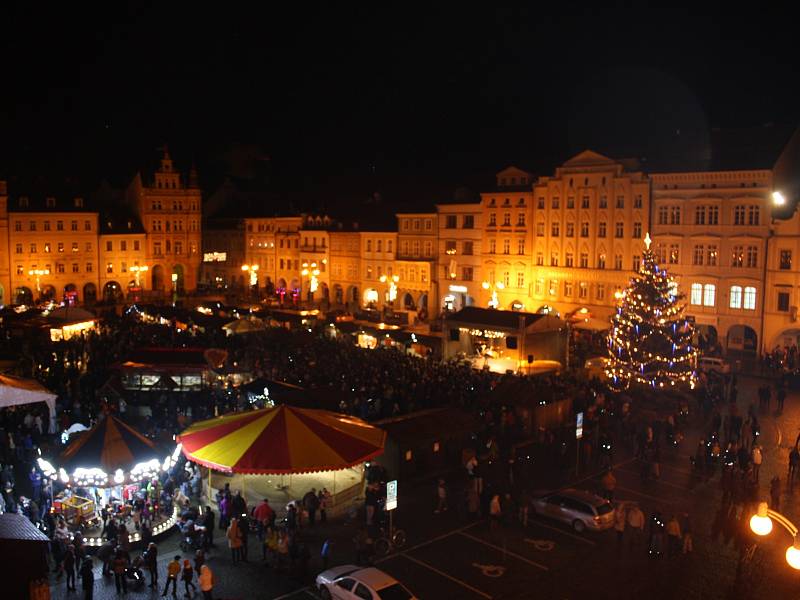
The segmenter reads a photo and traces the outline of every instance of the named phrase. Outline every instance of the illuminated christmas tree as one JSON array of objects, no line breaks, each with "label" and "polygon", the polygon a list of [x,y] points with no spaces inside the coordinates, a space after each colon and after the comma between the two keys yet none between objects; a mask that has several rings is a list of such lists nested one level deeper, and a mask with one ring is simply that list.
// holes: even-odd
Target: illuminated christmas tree
[{"label": "illuminated christmas tree", "polygon": [[627,289],[617,293],[618,303],[608,340],[610,362],[606,371],[615,387],[625,388],[632,384],[641,384],[655,388],[671,387],[682,383],[694,387],[696,379],[695,371],[697,351],[692,344],[694,327],[683,315],[685,305],[682,301],[683,296],[677,292],[677,283],[657,264],[654,253],[650,249],[651,240],[648,233],[645,239],[645,249],[638,274],[631,281]]}]

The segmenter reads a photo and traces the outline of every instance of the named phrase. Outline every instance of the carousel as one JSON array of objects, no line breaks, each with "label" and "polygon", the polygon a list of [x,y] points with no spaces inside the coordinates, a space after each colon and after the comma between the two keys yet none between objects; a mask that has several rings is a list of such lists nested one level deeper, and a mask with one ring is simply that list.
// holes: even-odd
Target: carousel
[{"label": "carousel", "polygon": [[363,494],[365,468],[370,460],[383,453],[386,435],[384,431],[354,417],[323,410],[282,405],[246,412],[230,414],[193,424],[177,438],[187,459],[207,468],[207,498],[213,498],[215,489],[223,488],[226,482],[234,489],[239,489],[250,503],[267,498],[277,506],[300,498],[311,489],[327,490],[330,494],[329,514],[334,514],[347,507],[354,499]]},{"label": "carousel", "polygon": [[[160,491],[159,476],[173,467],[181,453],[178,446],[169,456],[159,450],[153,442],[136,431],[118,417],[105,414],[91,429],[77,433],[57,460],[57,467],[43,458],[38,459],[39,468],[51,482],[60,481],[64,489],[53,497],[52,512],[63,517],[70,530],[83,535],[85,544],[101,546],[103,523],[100,511],[105,507],[109,513],[128,529],[130,542],[140,540],[140,533],[133,528],[131,513],[134,500],[141,499],[152,502],[152,488]],[[152,532],[154,536],[166,531],[176,523],[177,506],[168,516],[156,506],[160,499],[156,497],[152,513]]]}]

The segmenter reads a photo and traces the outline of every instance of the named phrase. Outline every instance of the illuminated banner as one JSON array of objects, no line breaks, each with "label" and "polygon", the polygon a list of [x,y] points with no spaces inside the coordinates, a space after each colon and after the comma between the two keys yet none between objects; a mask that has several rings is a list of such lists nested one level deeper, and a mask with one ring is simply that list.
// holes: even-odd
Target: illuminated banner
[{"label": "illuminated banner", "polygon": [[225,262],[227,259],[227,253],[223,252],[212,252],[208,253],[204,253],[203,258],[203,262]]}]

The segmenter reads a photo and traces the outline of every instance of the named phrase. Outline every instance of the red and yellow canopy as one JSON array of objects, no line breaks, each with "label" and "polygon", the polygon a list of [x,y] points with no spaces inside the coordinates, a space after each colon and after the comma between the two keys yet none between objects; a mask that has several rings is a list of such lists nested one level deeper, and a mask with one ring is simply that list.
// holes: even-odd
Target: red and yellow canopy
[{"label": "red and yellow canopy", "polygon": [[197,423],[185,430],[178,438],[188,459],[205,466],[224,472],[260,474],[301,473],[344,469],[366,461],[383,453],[386,434],[383,430],[372,426],[359,419],[318,409],[304,409],[283,405],[276,407],[241,413],[235,413]]}]

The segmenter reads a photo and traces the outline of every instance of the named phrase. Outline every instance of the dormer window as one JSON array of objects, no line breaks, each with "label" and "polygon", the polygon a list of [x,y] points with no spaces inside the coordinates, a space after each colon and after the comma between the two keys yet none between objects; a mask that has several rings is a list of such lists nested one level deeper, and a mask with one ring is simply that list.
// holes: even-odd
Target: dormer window
[{"label": "dormer window", "polygon": [[55,206],[55,198],[53,197],[47,197],[46,200],[46,207],[49,208],[54,208]]},{"label": "dormer window", "polygon": [[76,197],[74,200],[74,206],[77,208],[82,208],[84,205],[84,201],[82,197]]},{"label": "dormer window", "polygon": [[510,206],[510,199],[508,198],[506,198],[504,202],[504,206]]},{"label": "dormer window", "polygon": [[20,196],[18,199],[18,204],[20,208],[27,208],[29,205],[29,198],[26,196]]},{"label": "dormer window", "polygon": [[494,206],[496,205],[496,201],[493,197],[490,201],[490,206]]}]

